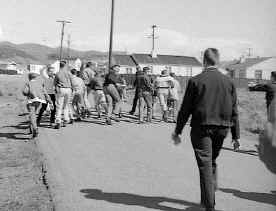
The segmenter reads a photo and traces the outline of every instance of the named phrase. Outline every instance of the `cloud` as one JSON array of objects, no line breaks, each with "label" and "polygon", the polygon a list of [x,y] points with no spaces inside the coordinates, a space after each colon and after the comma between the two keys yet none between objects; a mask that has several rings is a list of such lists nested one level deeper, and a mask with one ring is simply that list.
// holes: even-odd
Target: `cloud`
[{"label": "cloud", "polygon": [[[157,53],[164,54],[183,55],[190,56],[194,56],[200,59],[201,52],[210,47],[218,48],[221,53],[222,59],[231,59],[240,57],[241,55],[245,53],[246,49],[253,46],[252,42],[245,40],[233,39],[229,39],[217,37],[193,37],[189,35],[173,30],[161,28],[157,28],[156,34],[158,37],[155,42],[156,44],[156,49]],[[113,45],[113,50],[127,51],[130,53],[138,52],[143,53],[148,53],[151,51],[152,41],[147,37],[151,34],[151,30],[146,31],[129,33],[115,33],[113,39],[114,40]],[[108,50],[109,40],[108,36],[102,37],[92,36],[87,39],[83,40],[73,40],[73,47],[84,50],[89,50],[93,49],[97,50],[106,51]]]}]

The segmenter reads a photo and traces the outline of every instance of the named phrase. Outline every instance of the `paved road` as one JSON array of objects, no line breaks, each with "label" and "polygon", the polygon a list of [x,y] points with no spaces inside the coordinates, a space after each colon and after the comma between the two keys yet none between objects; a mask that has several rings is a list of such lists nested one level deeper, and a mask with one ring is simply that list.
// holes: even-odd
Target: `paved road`
[{"label": "paved road", "polygon": [[[152,210],[175,211],[183,210],[188,211],[195,211],[200,210],[198,204],[200,195],[198,173],[189,138],[189,127],[183,133],[184,141],[180,146],[174,146],[170,141],[170,134],[174,125],[164,123],[160,124],[140,125],[130,122],[123,121],[113,126],[103,126],[99,120],[90,119],[91,122],[85,122],[72,125],[58,131],[46,128],[42,129],[38,143],[45,156],[48,167],[48,178],[56,206],[56,211],[68,211],[73,210],[86,211],[139,211]],[[217,193],[217,209],[227,211],[276,211],[276,177],[269,172],[254,154],[239,153],[228,150],[223,150],[219,161],[219,185],[221,189]],[[253,142],[244,141],[244,145],[249,149],[253,149]],[[226,140],[225,147],[229,147],[230,140]]]}]

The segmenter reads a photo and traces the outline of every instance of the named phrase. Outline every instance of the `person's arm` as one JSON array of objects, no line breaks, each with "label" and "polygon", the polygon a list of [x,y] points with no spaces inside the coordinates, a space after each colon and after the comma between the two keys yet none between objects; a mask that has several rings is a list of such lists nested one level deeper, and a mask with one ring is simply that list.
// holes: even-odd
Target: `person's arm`
[{"label": "person's arm", "polygon": [[240,138],[240,131],[239,120],[238,109],[238,105],[237,94],[236,89],[234,84],[232,84],[232,100],[233,104],[232,109],[232,118],[233,126],[231,128],[232,140],[239,140]]},{"label": "person's arm", "polygon": [[175,131],[174,130],[175,135],[180,135],[190,116],[192,112],[194,92],[194,88],[192,80],[190,79],[188,83],[188,84],[182,104],[177,117],[177,121]]}]

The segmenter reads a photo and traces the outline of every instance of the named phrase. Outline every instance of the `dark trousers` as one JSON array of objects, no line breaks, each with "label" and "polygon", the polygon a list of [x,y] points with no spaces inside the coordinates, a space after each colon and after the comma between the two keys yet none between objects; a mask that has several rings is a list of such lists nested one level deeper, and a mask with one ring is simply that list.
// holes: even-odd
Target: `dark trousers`
[{"label": "dark trousers", "polygon": [[[50,119],[50,123],[54,123],[55,122],[56,106],[56,99],[55,94],[49,94],[50,97],[52,101],[53,105],[54,108],[51,111]],[[41,106],[37,119],[37,123],[40,123],[41,119],[43,114],[47,108],[48,103],[47,105],[47,103],[43,103]]]},{"label": "dark trousers", "polygon": [[131,112],[134,113],[135,113],[135,112],[137,105],[139,97],[138,94],[138,89],[135,90],[135,95],[133,101]]},{"label": "dark trousers", "polygon": [[144,110],[145,104],[147,107],[147,121],[150,122],[152,118],[152,94],[150,92],[146,91],[142,91],[138,94],[139,104],[139,120],[142,121],[144,120]]},{"label": "dark trousers", "polygon": [[191,139],[199,170],[200,177],[201,203],[209,210],[213,210],[215,203],[215,192],[217,184],[217,168],[216,159],[218,156],[222,147],[224,140],[227,135],[229,129],[225,127],[211,126],[200,126],[198,127],[193,127],[191,131]]}]

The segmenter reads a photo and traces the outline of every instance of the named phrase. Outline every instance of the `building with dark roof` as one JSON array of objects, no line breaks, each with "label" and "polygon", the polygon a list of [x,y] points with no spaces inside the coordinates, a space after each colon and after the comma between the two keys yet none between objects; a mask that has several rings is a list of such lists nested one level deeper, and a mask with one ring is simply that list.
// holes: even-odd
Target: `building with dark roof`
[{"label": "building with dark roof", "polygon": [[193,76],[198,74],[203,71],[202,70],[202,66],[200,62],[194,57],[183,56],[165,55],[159,55],[153,56],[150,54],[132,54],[131,56],[136,65],[138,65],[142,67],[142,68],[146,66],[150,67],[151,71],[152,74],[157,75],[161,74],[161,70],[167,69],[172,72],[179,76]]},{"label": "building with dark roof", "polygon": [[127,55],[121,54],[123,55],[113,55],[112,58],[112,64],[116,64],[120,65],[120,74],[134,74],[136,71],[136,65],[131,56],[132,55]]},{"label": "building with dark roof", "polygon": [[233,78],[244,78],[248,79],[265,80],[269,80],[271,72],[276,70],[276,58],[274,57],[258,57],[254,58],[247,58],[241,61],[239,61],[235,64],[231,64],[224,68],[229,72],[229,75]]}]

